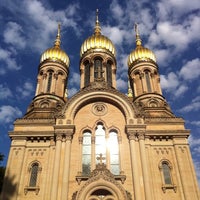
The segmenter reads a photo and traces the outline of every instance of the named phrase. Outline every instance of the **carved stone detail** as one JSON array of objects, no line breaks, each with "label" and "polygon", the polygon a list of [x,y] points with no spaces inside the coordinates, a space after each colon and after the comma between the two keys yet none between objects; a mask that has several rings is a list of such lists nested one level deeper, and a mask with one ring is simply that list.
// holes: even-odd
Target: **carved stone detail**
[{"label": "carved stone detail", "polygon": [[[115,180],[117,176],[113,175],[106,167],[106,165],[102,162],[100,162],[100,163],[96,165],[96,169],[92,171],[88,179],[85,184],[84,184],[80,190],[80,191],[74,193],[72,199],[77,200],[79,200],[82,192],[83,192],[85,188],[89,186],[91,183],[96,182],[100,179],[104,179],[102,180],[107,181],[113,184],[120,190],[121,194],[123,197],[123,199],[129,199],[131,198],[127,198],[127,193],[122,186],[122,185]],[[125,175],[118,175],[122,178],[119,179],[123,182],[122,183],[125,181],[126,177]]]},{"label": "carved stone detail", "polygon": [[92,108],[92,112],[96,115],[98,116],[102,116],[106,114],[107,112],[107,108],[106,104],[99,102],[97,103],[95,103]]}]

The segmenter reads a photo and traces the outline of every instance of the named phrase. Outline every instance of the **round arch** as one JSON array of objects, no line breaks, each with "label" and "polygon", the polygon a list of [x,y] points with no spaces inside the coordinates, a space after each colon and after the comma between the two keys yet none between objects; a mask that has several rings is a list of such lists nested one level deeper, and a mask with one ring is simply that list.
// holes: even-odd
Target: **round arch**
[{"label": "round arch", "polygon": [[[127,196],[126,192],[122,186],[114,180],[110,180],[106,177],[100,178],[97,180],[96,181],[97,177],[96,178],[89,180],[86,183],[79,191],[77,194],[76,199],[77,200],[89,199],[92,200],[96,199],[98,200],[100,199],[99,196],[103,196],[103,200],[127,200]],[[107,178],[108,180],[106,180]]]},{"label": "round arch", "polygon": [[128,97],[121,93],[116,90],[108,89],[110,90],[101,89],[103,90],[84,90],[78,93],[73,97],[70,100],[63,110],[63,115],[65,115],[65,118],[72,123],[73,123],[76,114],[81,108],[89,103],[98,102],[100,101],[109,103],[115,106],[121,111],[125,118],[126,123],[128,124],[130,120],[131,119],[135,118],[135,114],[133,106],[129,100]]}]

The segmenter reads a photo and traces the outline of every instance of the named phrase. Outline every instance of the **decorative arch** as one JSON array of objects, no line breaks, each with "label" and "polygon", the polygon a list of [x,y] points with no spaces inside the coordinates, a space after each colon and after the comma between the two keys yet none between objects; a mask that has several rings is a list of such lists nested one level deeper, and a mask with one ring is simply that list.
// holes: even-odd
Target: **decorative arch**
[{"label": "decorative arch", "polygon": [[72,199],[75,200],[91,199],[95,199],[99,200],[98,195],[102,194],[103,198],[103,200],[131,200],[131,198],[128,198],[127,193],[120,183],[116,181],[112,173],[107,169],[106,168],[105,164],[102,163],[97,165],[96,169],[91,173],[91,176],[76,194],[74,194]]},{"label": "decorative arch", "polygon": [[87,91],[89,90],[83,90],[72,97],[68,103],[63,110],[63,115],[65,115],[65,118],[73,124],[74,119],[78,111],[83,107],[89,103],[98,102],[100,101],[109,103],[115,106],[121,111],[125,118],[126,123],[129,124],[129,120],[135,118],[135,112],[132,105],[127,96],[113,89],[107,90],[98,90],[94,89],[96,90],[91,91],[93,90]]}]

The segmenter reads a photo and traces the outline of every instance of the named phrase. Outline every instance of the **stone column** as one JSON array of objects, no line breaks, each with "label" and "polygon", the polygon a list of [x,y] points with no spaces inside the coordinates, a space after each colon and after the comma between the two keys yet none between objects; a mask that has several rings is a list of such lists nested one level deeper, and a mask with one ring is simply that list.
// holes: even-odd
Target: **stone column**
[{"label": "stone column", "polygon": [[57,198],[58,187],[59,171],[60,165],[61,149],[62,135],[57,135],[56,138],[56,149],[54,163],[53,177],[52,182],[51,196],[51,200],[56,200]]},{"label": "stone column", "polygon": [[91,157],[91,171],[95,169],[96,165],[95,149],[95,136],[92,136],[91,141],[91,150],[92,154]]},{"label": "stone column", "polygon": [[70,161],[71,149],[71,143],[73,132],[68,132],[65,137],[66,140],[64,161],[63,174],[62,187],[61,200],[68,200],[69,178]]},{"label": "stone column", "polygon": [[143,175],[144,188],[145,194],[145,200],[151,200],[151,192],[150,187],[149,176],[147,168],[148,167],[147,164],[145,149],[145,145],[144,141],[145,137],[145,133],[144,131],[140,131],[138,134],[139,143],[140,151],[141,163]]},{"label": "stone column", "polygon": [[47,74],[45,74],[47,73],[43,74],[42,80],[43,78],[42,83],[42,88],[41,92],[45,93],[47,88]]},{"label": "stone column", "polygon": [[157,88],[155,84],[155,77],[154,73],[150,73],[150,82],[152,90],[152,92],[158,92],[157,89]]},{"label": "stone column", "polygon": [[140,77],[142,88],[142,94],[145,92],[147,92],[147,88],[146,83],[144,77],[144,73],[142,73],[141,72]]},{"label": "stone column", "polygon": [[122,149],[122,137],[120,136],[118,136],[119,150],[119,156],[120,170],[120,174],[123,175],[124,173],[124,165],[123,162],[124,164],[122,157],[123,150]]},{"label": "stone column", "polygon": [[59,77],[57,73],[56,72],[53,76],[52,82],[52,86],[53,90],[51,92],[57,95],[58,95],[58,91],[57,84],[59,88],[58,79],[59,81]]},{"label": "stone column", "polygon": [[134,187],[133,189],[134,193],[134,200],[141,200],[142,198],[140,190],[140,185],[139,174],[138,165],[137,167],[138,160],[136,152],[136,145],[137,139],[135,133],[136,132],[130,131],[127,133],[128,135],[130,146],[131,162],[131,164],[132,168],[131,166],[132,171]]},{"label": "stone column", "polygon": [[81,135],[79,138],[79,152],[78,156],[79,154],[79,159],[77,160],[81,160],[80,161],[78,165],[78,176],[81,176],[82,174],[82,150],[83,138]]},{"label": "stone column", "polygon": [[133,88],[134,92],[133,90],[135,96],[137,97],[138,96],[137,87],[136,89],[137,85],[136,87],[136,82],[135,78],[132,79],[133,83]]}]

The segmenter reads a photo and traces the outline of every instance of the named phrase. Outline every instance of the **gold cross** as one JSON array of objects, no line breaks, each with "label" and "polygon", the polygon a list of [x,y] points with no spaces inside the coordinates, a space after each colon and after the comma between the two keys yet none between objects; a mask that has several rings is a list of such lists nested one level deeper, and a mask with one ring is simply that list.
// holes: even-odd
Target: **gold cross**
[{"label": "gold cross", "polygon": [[100,157],[95,158],[100,161],[100,164],[103,164],[103,160],[105,160],[105,156],[104,158],[101,152],[99,156]]}]

